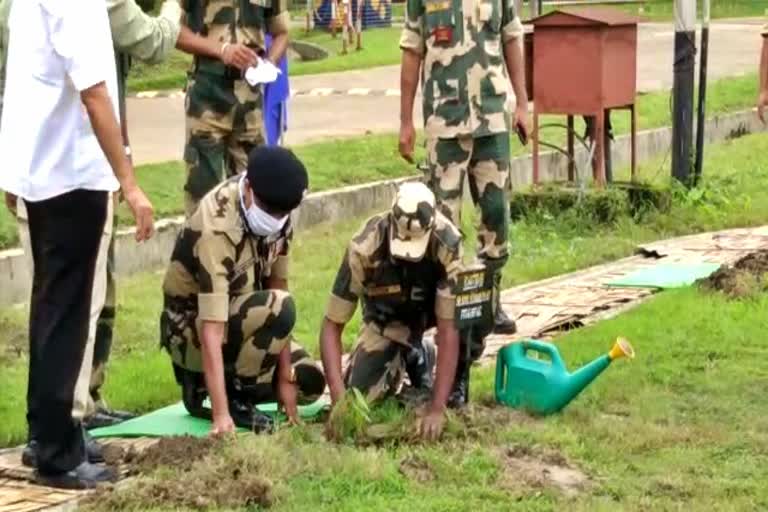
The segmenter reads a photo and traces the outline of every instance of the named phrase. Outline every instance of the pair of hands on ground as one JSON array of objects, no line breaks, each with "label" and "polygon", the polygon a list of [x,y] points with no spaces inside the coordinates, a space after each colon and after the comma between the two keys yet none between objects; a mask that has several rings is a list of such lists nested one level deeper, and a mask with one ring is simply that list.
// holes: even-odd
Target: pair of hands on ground
[{"label": "pair of hands on ground", "polygon": [[[413,156],[416,134],[414,126],[412,122],[405,122],[401,124],[399,135],[399,153],[403,159],[410,163],[414,163]],[[519,105],[516,109],[514,115],[514,123],[515,129],[523,143],[526,144],[530,133],[529,126],[529,118],[527,105]]]}]

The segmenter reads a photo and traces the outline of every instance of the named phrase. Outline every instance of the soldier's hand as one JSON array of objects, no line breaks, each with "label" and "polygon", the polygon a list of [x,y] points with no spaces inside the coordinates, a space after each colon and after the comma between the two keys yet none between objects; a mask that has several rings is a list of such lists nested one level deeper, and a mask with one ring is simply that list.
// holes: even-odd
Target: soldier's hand
[{"label": "soldier's hand", "polygon": [[763,124],[767,123],[765,122],[765,110],[768,105],[768,90],[760,92],[758,99],[757,106],[757,113],[758,117]]},{"label": "soldier's hand", "polygon": [[251,67],[256,65],[258,61],[258,57],[255,51],[242,44],[236,43],[238,44],[229,44],[224,47],[222,51],[221,59],[226,65],[235,67],[243,71]]},{"label": "soldier's hand", "polygon": [[229,413],[224,415],[214,417],[210,433],[211,436],[218,436],[235,433],[235,425]]},{"label": "soldier's hand", "polygon": [[123,191],[123,196],[133,215],[136,225],[136,233],[135,238],[137,242],[142,242],[148,240],[152,236],[154,231],[153,220],[153,206],[143,192],[137,185],[131,188]]},{"label": "soldier's hand", "polygon": [[421,419],[419,427],[420,434],[422,438],[428,441],[435,441],[439,439],[442,433],[445,423],[445,414],[441,411],[428,411]]},{"label": "soldier's hand", "polygon": [[415,141],[415,130],[412,123],[402,123],[400,128],[399,139],[399,153],[408,163],[413,163],[413,156]]},{"label": "soldier's hand", "polygon": [[5,202],[6,206],[11,213],[16,217],[17,211],[17,207],[18,197],[13,194],[9,192],[5,192]]},{"label": "soldier's hand", "polygon": [[284,410],[288,418],[289,423],[296,425],[299,424],[299,418],[297,404],[297,386],[288,380],[280,379],[278,381],[277,397],[280,405]]},{"label": "soldier's hand", "polygon": [[514,122],[514,126],[523,145],[527,144],[528,139],[530,134],[528,109],[527,105],[518,105],[515,111]]}]

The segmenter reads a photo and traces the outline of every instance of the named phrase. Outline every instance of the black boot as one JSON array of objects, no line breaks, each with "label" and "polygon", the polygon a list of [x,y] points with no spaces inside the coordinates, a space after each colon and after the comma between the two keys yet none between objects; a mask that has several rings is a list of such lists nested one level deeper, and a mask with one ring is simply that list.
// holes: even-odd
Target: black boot
[{"label": "black boot", "polygon": [[495,312],[494,317],[494,324],[493,333],[500,334],[510,335],[517,333],[517,327],[515,321],[510,318],[503,309],[501,303],[501,280],[502,276],[500,270],[494,273],[493,280],[493,291]]},{"label": "black boot", "polygon": [[465,407],[469,402],[469,386],[470,368],[471,364],[462,353],[460,354],[455,376],[452,390],[447,403],[448,408],[455,409],[459,409]]},{"label": "black boot", "polygon": [[509,317],[500,305],[499,306],[496,311],[494,322],[494,333],[499,334],[511,335],[517,332],[516,322]]},{"label": "black boot", "polygon": [[[84,443],[86,454],[86,459],[88,463],[96,464],[105,462],[102,446],[83,429]],[[38,463],[37,458],[37,440],[31,439],[22,451],[21,461],[24,466],[32,468],[36,468]]]},{"label": "black boot", "polygon": [[234,399],[230,399],[229,404],[230,414],[233,420],[234,424],[238,427],[250,430],[255,433],[272,433],[274,430],[274,421],[272,417],[259,411],[251,404]]},{"label": "black boot", "polygon": [[405,357],[405,369],[413,388],[421,390],[431,391],[434,383],[434,370],[436,359],[436,349],[432,339],[426,338],[412,345]]}]

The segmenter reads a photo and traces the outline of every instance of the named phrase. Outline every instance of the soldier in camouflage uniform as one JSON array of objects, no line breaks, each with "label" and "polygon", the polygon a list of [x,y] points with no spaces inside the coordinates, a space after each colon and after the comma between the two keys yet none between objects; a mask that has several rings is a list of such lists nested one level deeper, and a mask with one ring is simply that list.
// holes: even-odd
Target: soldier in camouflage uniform
[{"label": "soldier in camouflage uniform", "polygon": [[[392,210],[372,217],[353,238],[347,249],[335,280],[323,324],[320,343],[323,362],[333,403],[338,402],[346,387],[356,387],[372,401],[396,393],[406,373],[415,386],[431,387],[432,364],[428,363],[409,368],[413,348],[420,344],[425,330],[436,325],[439,351],[432,399],[422,425],[422,433],[428,437],[438,437],[442,427],[443,412],[451,394],[458,354],[459,333],[454,323],[455,298],[454,289],[456,277],[462,266],[461,234],[448,218],[435,210],[434,194],[423,183],[408,183],[401,186],[395,198]],[[360,299],[363,305],[363,326],[346,372],[341,376],[341,337],[344,326],[352,317]],[[433,349],[427,348],[424,359],[434,361]]]},{"label": "soldier in camouflage uniform", "polygon": [[[161,317],[161,343],[171,356],[177,380],[181,384],[184,402],[191,415],[213,418],[212,433],[232,432],[234,425],[257,429],[270,428],[269,419],[253,411],[253,404],[279,400],[292,422],[297,420],[297,401],[308,402],[316,400],[326,387],[321,369],[291,337],[296,315],[294,301],[287,289],[289,243],[292,236],[290,213],[299,205],[307,188],[307,173],[302,163],[285,148],[263,146],[251,152],[246,173],[229,178],[206,195],[179,235],[163,285],[164,307]],[[206,388],[212,404],[212,413],[202,406]]]},{"label": "soldier in camouflage uniform", "polygon": [[[481,213],[478,234],[478,255],[489,269],[496,269],[497,294],[501,279],[501,270],[508,258],[510,167],[510,127],[509,106],[517,101],[513,123],[524,141],[527,137],[527,98],[525,89],[522,47],[523,27],[515,12],[513,0],[406,0],[407,16],[400,43],[402,49],[400,154],[411,162],[415,137],[412,115],[414,99],[421,71],[425,133],[427,141],[428,184],[434,192],[443,213],[459,227],[465,176],[468,175],[470,192]],[[496,311],[496,332],[511,334],[517,328],[499,306]]]},{"label": "soldier in camouflage uniform", "polygon": [[[188,174],[185,186],[185,204],[187,216],[191,215],[200,199],[221,181],[242,171],[252,148],[265,143],[263,116],[263,93],[261,85],[252,87],[243,78],[246,69],[257,64],[259,56],[275,64],[281,59],[287,46],[289,19],[284,0],[182,0],[182,7],[186,15],[186,25],[194,32],[203,35],[209,44],[206,48],[199,45],[181,45],[180,48],[195,56],[186,91],[186,142],[184,154]],[[264,53],[266,32],[274,37],[268,55]]]}]

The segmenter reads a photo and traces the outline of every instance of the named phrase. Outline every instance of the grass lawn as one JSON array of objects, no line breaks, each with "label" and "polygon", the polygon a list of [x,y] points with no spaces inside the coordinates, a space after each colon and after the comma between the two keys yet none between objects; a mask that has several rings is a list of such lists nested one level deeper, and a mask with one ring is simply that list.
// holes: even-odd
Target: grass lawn
[{"label": "grass lawn", "polygon": [[[712,19],[727,18],[754,17],[764,16],[768,7],[768,0],[717,0],[711,2],[711,15]],[[641,11],[638,4],[624,4],[604,5],[613,8],[617,8],[639,16],[645,21],[669,21],[674,19],[674,0],[643,0]],[[529,12],[527,4],[523,12],[523,19],[529,18]],[[700,19],[703,2],[697,2],[699,20]],[[549,6],[544,2],[544,11],[548,12],[556,8]]]},{"label": "grass lawn", "polygon": [[[768,347],[763,343],[768,296],[738,302],[691,289],[664,293],[627,314],[560,338],[557,343],[570,369],[576,369],[604,352],[617,335],[633,340],[637,358],[617,361],[560,414],[542,419],[531,418],[502,408],[478,408],[469,422],[454,421],[440,444],[391,444],[362,448],[327,443],[321,438],[319,425],[287,429],[271,437],[245,435],[210,452],[187,472],[167,466],[97,501],[100,510],[174,510],[212,492],[208,481],[232,490],[229,498],[246,495],[243,482],[256,480],[271,488],[274,511],[304,511],[310,503],[314,511],[417,510],[547,511],[552,510],[756,510],[768,508],[766,449],[768,445],[768,397],[764,391],[768,380]],[[589,477],[586,487],[568,496],[520,467],[521,462],[569,467]],[[474,401],[489,403],[493,396],[493,372],[491,368],[473,371]],[[221,476],[236,468],[240,481]],[[390,412],[386,420],[399,421],[399,413]],[[157,489],[180,489],[162,495]]]},{"label": "grass lawn", "polygon": [[[706,185],[697,193],[680,197],[668,215],[649,215],[640,225],[625,217],[610,226],[594,226],[577,217],[543,218],[519,222],[511,227],[512,254],[504,274],[504,285],[508,286],[556,275],[631,254],[638,243],[682,234],[737,226],[760,225],[768,222],[768,169],[764,164],[764,155],[768,153],[768,135],[753,135],[708,148],[704,177]],[[116,336],[106,395],[114,407],[145,411],[178,399],[178,391],[172,377],[169,360],[157,347],[157,320],[161,305],[160,287],[163,273],[152,273],[121,280],[119,284]],[[334,226],[320,226],[296,236],[292,251],[292,276],[291,283],[300,313],[295,334],[298,340],[317,355],[317,337],[328,294],[347,240],[363,220],[353,219]],[[23,441],[26,376],[26,311],[19,307],[0,309],[0,388],[4,390],[0,398],[0,447]],[[344,339],[346,348],[353,344],[359,326],[357,317],[346,329]],[[468,241],[475,239],[469,207],[462,226]],[[656,177],[659,161],[641,167],[642,176]],[[474,243],[467,244],[469,258]]]},{"label": "grass lawn", "polygon": [[[310,172],[310,187],[314,192],[349,185],[416,174],[417,170],[402,160],[397,153],[397,136],[393,134],[376,134],[297,146],[293,148],[306,164]],[[159,164],[147,165],[137,168],[139,181],[153,202],[158,218],[181,214],[183,210],[184,167],[180,161]],[[757,79],[755,74],[743,77],[723,79],[712,83],[708,90],[707,112],[709,116],[753,107],[757,92]],[[654,93],[639,96],[637,102],[638,130],[667,126],[671,123],[669,93]],[[18,243],[15,224],[6,210],[0,206],[0,248],[11,247]],[[544,128],[541,139],[563,146],[565,142],[565,131],[560,128]],[[628,133],[629,128],[629,115],[621,110],[611,117],[616,134]],[[512,140],[513,155],[521,155],[530,151],[530,146],[522,147],[513,135]],[[120,210],[120,224],[130,224],[130,218],[126,208]],[[416,158],[423,159],[424,155],[422,144],[418,144]],[[583,121],[577,117],[576,128],[579,133],[583,133]],[[565,123],[564,119],[548,117],[542,121]]]},{"label": "grass lawn", "polygon": [[[290,76],[296,76],[368,68],[399,63],[401,53],[397,44],[401,29],[396,27],[365,30],[363,36],[363,50],[354,52],[354,44],[347,55],[342,55],[342,41],[340,32],[335,39],[329,32],[317,30],[308,34],[302,29],[292,29],[290,36],[292,40],[302,40],[321,46],[329,52],[329,57],[323,60],[311,62],[293,61],[289,62]],[[184,87],[191,60],[190,56],[174,49],[170,58],[163,64],[148,66],[136,61],[131,70],[128,82],[129,92],[149,90],[179,89]]]}]

